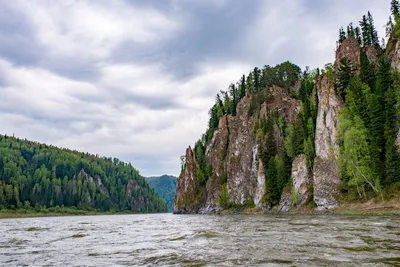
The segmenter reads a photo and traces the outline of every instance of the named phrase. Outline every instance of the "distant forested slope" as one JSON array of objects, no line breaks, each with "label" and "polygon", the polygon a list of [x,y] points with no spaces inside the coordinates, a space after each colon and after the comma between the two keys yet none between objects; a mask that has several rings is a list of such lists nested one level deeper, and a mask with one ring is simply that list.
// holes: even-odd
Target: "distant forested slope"
[{"label": "distant forested slope", "polygon": [[157,195],[135,168],[129,163],[125,163],[115,158],[108,158],[51,146],[17,138],[0,135],[0,209],[29,208],[35,207],[36,209],[54,207],[75,207],[79,209],[105,211],[159,212],[167,211],[167,206]]},{"label": "distant forested slope", "polygon": [[173,202],[175,197],[176,191],[176,185],[177,177],[167,175],[163,175],[159,177],[150,177],[146,179],[147,181],[150,185],[157,193],[165,203],[167,203],[168,207],[172,212],[173,208]]}]

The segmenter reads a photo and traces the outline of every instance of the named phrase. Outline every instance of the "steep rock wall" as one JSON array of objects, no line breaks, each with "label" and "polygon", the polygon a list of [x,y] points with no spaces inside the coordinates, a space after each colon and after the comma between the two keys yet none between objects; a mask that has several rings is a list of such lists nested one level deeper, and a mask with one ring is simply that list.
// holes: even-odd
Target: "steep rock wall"
[{"label": "steep rock wall", "polygon": [[257,177],[252,176],[253,156],[254,151],[253,148],[255,143],[252,137],[252,133],[254,118],[252,117],[248,118],[248,112],[251,100],[247,95],[246,97],[242,98],[237,107],[237,115],[234,117],[229,117],[230,130],[228,152],[227,156],[228,192],[231,201],[235,203],[242,203],[247,200],[253,199],[253,195],[255,191],[257,183]]},{"label": "steep rock wall", "polygon": [[318,112],[316,126],[315,141],[316,157],[314,165],[313,183],[314,187],[314,201],[319,208],[335,208],[338,204],[335,197],[339,192],[340,179],[337,174],[337,170],[335,152],[339,146],[337,134],[338,115],[339,111],[343,104],[335,92],[333,82],[326,77],[320,77],[317,82],[318,94],[319,99]]},{"label": "steep rock wall", "polygon": [[177,187],[176,194],[174,202],[174,213],[197,213],[199,206],[199,201],[193,197],[197,195],[196,193],[197,175],[198,165],[193,152],[190,146],[186,150],[186,160],[185,167],[179,177],[177,181]]},{"label": "steep rock wall", "polygon": [[227,153],[229,138],[229,115],[225,115],[220,118],[218,128],[214,133],[213,137],[206,149],[206,154],[208,161],[212,164],[213,168],[213,172],[211,176],[208,180],[206,186],[205,199],[205,203],[202,203],[200,208],[199,213],[209,213],[218,210],[219,206],[217,202],[217,199],[219,195],[221,185],[226,181],[224,181],[227,177],[226,168],[226,164],[225,160]]},{"label": "steep rock wall", "polygon": [[307,162],[305,154],[301,154],[296,156],[292,163],[292,170],[291,174],[292,180],[292,184],[287,187],[282,194],[278,207],[278,212],[287,212],[295,205],[300,208],[310,198],[311,194],[311,188],[313,184],[313,180],[311,171],[307,166]]},{"label": "steep rock wall", "polygon": [[352,63],[353,70],[358,73],[360,69],[360,52],[361,52],[359,43],[358,42],[354,37],[350,37],[350,38],[345,39],[338,47],[336,51],[336,60],[334,65],[336,70],[339,68],[341,59],[346,58]]},{"label": "steep rock wall", "polygon": [[335,63],[334,64],[335,70],[339,70],[338,69],[340,65],[340,59],[347,58],[352,64],[353,71],[358,75],[360,71],[361,61],[360,59],[361,53],[365,53],[370,63],[374,65],[376,64],[378,60],[376,47],[372,46],[364,47],[360,47],[358,41],[353,37],[349,37],[342,42],[338,47],[336,51]]},{"label": "steep rock wall", "polygon": [[[265,118],[271,111],[277,111],[291,122],[297,121],[300,110],[300,101],[291,97],[281,88],[274,86],[268,90],[268,95],[254,115],[249,117],[249,111],[252,101],[252,95],[248,95],[242,98],[237,105],[236,116],[225,115],[220,118],[218,128],[214,133],[206,148],[206,155],[208,163],[212,165],[212,174],[208,179],[203,192],[199,192],[196,184],[198,165],[190,146],[186,152],[186,165],[177,182],[177,193],[174,204],[174,213],[209,213],[219,210],[218,199],[222,185],[226,183],[229,201],[238,204],[242,204],[246,201],[253,201],[258,208],[263,206],[262,200],[265,193],[265,165],[258,159],[259,147],[253,137],[253,128],[256,120]],[[274,138],[278,151],[283,152],[283,136],[278,127],[274,126]]]},{"label": "steep rock wall", "polygon": [[391,37],[388,42],[387,48],[387,52],[388,58],[391,63],[391,67],[394,68],[396,68],[400,70],[400,40],[391,36]]},{"label": "steep rock wall", "polygon": [[292,175],[293,187],[298,199],[296,205],[301,206],[307,201],[311,194],[311,187],[313,182],[312,179],[312,175],[307,165],[306,155],[302,154],[297,156],[292,163]]},{"label": "steep rock wall", "polygon": [[[389,39],[388,42],[387,47],[387,51],[386,51],[388,58],[391,63],[391,67],[400,70],[400,41],[396,36],[392,34]],[[400,152],[400,129],[399,127],[397,134],[396,143]]]}]

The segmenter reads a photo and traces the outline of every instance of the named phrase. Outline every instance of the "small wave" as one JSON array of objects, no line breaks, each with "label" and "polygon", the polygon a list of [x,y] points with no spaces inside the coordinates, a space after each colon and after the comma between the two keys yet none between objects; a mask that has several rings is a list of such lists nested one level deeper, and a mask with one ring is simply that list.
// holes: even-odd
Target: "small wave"
[{"label": "small wave", "polygon": [[177,241],[186,239],[188,237],[185,235],[181,236],[168,238],[168,241]]}]

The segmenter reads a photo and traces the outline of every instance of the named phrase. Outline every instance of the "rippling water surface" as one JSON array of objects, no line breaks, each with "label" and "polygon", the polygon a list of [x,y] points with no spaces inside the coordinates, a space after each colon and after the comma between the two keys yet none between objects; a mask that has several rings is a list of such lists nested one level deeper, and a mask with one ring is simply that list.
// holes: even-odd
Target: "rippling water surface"
[{"label": "rippling water surface", "polygon": [[149,215],[129,215],[6,219],[0,220],[0,265],[5,266],[153,266],[231,266],[235,265],[250,266],[295,266],[361,266],[400,266],[400,217],[317,216],[298,216],[244,215],[209,216],[158,214]]}]

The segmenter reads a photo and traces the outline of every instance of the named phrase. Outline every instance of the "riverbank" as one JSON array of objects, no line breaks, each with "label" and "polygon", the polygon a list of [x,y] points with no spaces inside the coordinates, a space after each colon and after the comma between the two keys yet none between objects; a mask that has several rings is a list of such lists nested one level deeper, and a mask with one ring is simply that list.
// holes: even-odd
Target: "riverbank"
[{"label": "riverbank", "polygon": [[288,214],[294,215],[299,214],[307,214],[312,215],[327,214],[350,215],[393,215],[400,216],[400,196],[383,201],[379,198],[371,199],[367,201],[363,201],[351,202],[341,201],[339,206],[335,209],[324,209],[320,210],[308,206],[296,208],[293,208],[287,212],[279,214],[276,207],[270,210],[266,210],[261,208],[235,208],[224,210],[218,211],[217,214],[246,214],[250,215],[261,214],[270,214],[274,215],[281,214],[281,215]]},{"label": "riverbank", "polygon": [[104,215],[112,215],[135,214],[140,214],[136,213],[127,211],[120,212],[122,211],[109,211],[105,212],[97,211],[82,210],[70,208],[58,209],[59,210],[54,210],[50,209],[46,209],[36,210],[32,209],[28,210],[22,209],[13,210],[5,209],[0,209],[0,219],[19,218],[47,217],[70,216],[83,216]]}]

